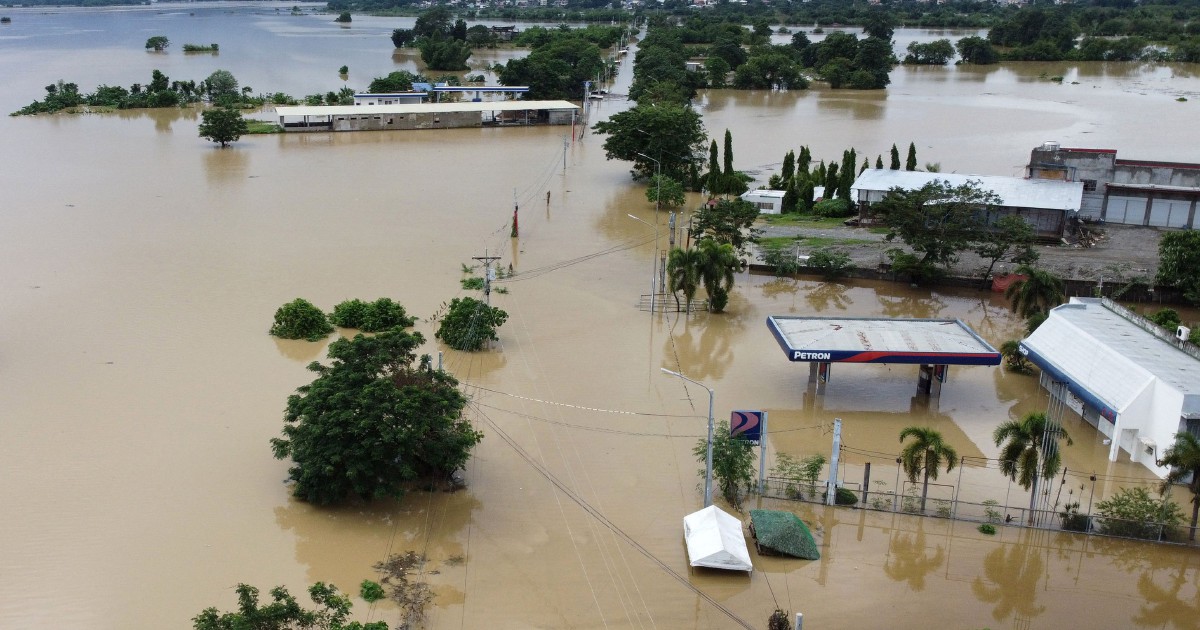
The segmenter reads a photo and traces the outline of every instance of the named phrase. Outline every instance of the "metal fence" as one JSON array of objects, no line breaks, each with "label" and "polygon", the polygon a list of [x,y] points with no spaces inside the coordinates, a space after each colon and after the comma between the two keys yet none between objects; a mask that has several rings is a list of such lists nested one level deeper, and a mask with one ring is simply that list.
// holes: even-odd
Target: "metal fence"
[{"label": "metal fence", "polygon": [[[849,503],[849,496],[843,491],[837,495],[838,503],[856,508],[997,525],[1017,526],[1179,544],[1197,544],[1190,540],[1191,526],[1116,519],[1079,511],[1077,504],[1070,504],[1060,509],[1035,509],[1001,504],[993,499],[980,502],[930,497],[922,504],[919,484],[911,484],[905,481],[900,492],[884,488],[864,491],[859,483],[841,483],[838,487],[854,493],[854,504]],[[826,504],[826,487],[823,481],[813,484],[768,476],[762,495],[771,498]],[[955,490],[953,486],[930,483],[932,488]]]}]

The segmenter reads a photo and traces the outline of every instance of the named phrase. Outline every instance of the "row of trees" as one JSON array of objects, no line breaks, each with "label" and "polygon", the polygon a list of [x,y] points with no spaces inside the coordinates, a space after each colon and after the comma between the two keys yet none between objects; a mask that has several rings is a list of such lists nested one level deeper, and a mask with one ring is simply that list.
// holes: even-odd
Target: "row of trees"
[{"label": "row of trees", "polygon": [[204,98],[217,103],[228,97],[236,98],[238,94],[236,80],[228,71],[218,70],[202,81],[171,81],[167,75],[155,68],[147,84],[135,83],[128,88],[101,84],[92,93],[82,93],[76,83],[60,81],[45,87],[47,94],[43,100],[34,102],[13,113],[19,115],[57,112],[83,106],[119,109],[172,107],[199,102]]}]

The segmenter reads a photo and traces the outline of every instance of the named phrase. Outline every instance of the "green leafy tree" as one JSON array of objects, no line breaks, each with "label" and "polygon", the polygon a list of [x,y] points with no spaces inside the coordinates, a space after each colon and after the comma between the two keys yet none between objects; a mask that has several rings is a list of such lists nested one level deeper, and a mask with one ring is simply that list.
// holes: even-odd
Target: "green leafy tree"
[{"label": "green leafy tree", "polygon": [[955,49],[949,39],[939,39],[932,42],[925,43],[911,42],[907,48],[908,53],[903,62],[909,65],[946,65],[954,57]]},{"label": "green leafy tree", "polygon": [[387,76],[374,78],[370,83],[368,87],[368,93],[385,93],[403,92],[412,90],[413,83],[425,80],[425,77],[403,70],[390,72]]},{"label": "green leafy tree", "polygon": [[194,630],[283,630],[289,628],[302,628],[312,630],[388,630],[386,622],[372,622],[364,625],[358,622],[346,622],[352,607],[351,598],[339,592],[335,586],[317,582],[309,588],[309,596],[317,607],[311,610],[304,609],[285,587],[280,586],[270,590],[271,604],[260,604],[258,588],[240,583],[236,589],[238,597],[238,611],[222,613],[215,607],[208,608],[192,619]]},{"label": "green leafy tree", "polygon": [[237,141],[241,136],[249,132],[248,124],[239,111],[223,107],[204,111],[201,114],[202,119],[198,129],[198,136],[220,144],[222,148],[227,147],[229,143]]},{"label": "green leafy tree", "polygon": [[427,356],[415,367],[416,349],[425,341],[421,335],[396,329],[376,335],[335,340],[329,347],[330,366],[314,362],[307,367],[318,376],[287,399],[283,437],[270,440],[276,459],[291,458],[293,464],[289,471],[296,497],[317,505],[337,504],[351,498],[366,500],[403,497],[406,484],[418,479],[444,479],[467,463],[472,448],[483,438],[460,413],[467,402],[451,375],[430,369]]},{"label": "green leafy tree", "polygon": [[682,183],[666,175],[655,175],[650,178],[646,192],[646,197],[648,201],[662,207],[678,207],[683,205],[686,200],[685,192]]},{"label": "green leafy tree", "polygon": [[1063,303],[1065,297],[1063,281],[1048,271],[1036,268],[1030,265],[1022,265],[1015,270],[1017,274],[1025,276],[1024,280],[1016,281],[1006,289],[1005,296],[1010,302],[1010,308],[1016,314],[1025,319],[1041,316],[1043,320],[1050,309]]},{"label": "green leafy tree", "polygon": [[981,236],[974,249],[975,253],[989,263],[983,277],[984,283],[989,279],[996,264],[1001,261],[1010,261],[1021,265],[1032,264],[1040,257],[1033,247],[1035,233],[1033,227],[1019,215],[1006,215],[996,220]]},{"label": "green leafy tree", "polygon": [[958,455],[954,448],[945,443],[940,433],[930,428],[911,426],[903,429],[899,434],[900,442],[904,443],[906,439],[911,439],[904,447],[901,453],[901,465],[910,483],[915,483],[919,474],[922,478],[921,511],[925,512],[929,479],[937,479],[940,469],[944,464],[947,474],[955,467]]},{"label": "green leafy tree", "polygon": [[874,167],[876,169],[883,169],[883,164],[881,155],[877,155],[877,158]]},{"label": "green leafy tree", "polygon": [[498,307],[492,307],[479,300],[469,297],[452,299],[435,335],[453,349],[465,351],[476,351],[482,349],[487,340],[498,340],[496,330],[507,320],[508,314]]},{"label": "green leafy tree", "polygon": [[728,300],[728,293],[734,283],[735,273],[742,269],[742,263],[732,245],[728,243],[717,243],[713,238],[704,238],[697,245],[699,256],[699,276],[708,296],[708,305],[711,312],[722,312]]},{"label": "green leafy tree", "polygon": [[1151,315],[1149,319],[1157,325],[1173,333],[1182,323],[1178,312],[1173,309],[1167,308],[1163,308]]},{"label": "green leafy tree", "polygon": [[889,230],[886,238],[890,241],[898,237],[917,254],[917,276],[924,277],[930,275],[934,266],[946,266],[957,260],[958,252],[970,248],[983,234],[982,216],[1001,200],[994,192],[982,190],[978,182],[972,181],[956,186],[944,180],[934,180],[915,190],[907,190],[897,187],[889,191],[882,200],[871,207],[874,213],[882,217]]},{"label": "green leafy tree", "polygon": [[394,47],[397,48],[403,48],[412,45],[416,40],[416,32],[412,29],[394,29],[390,37]]},{"label": "green leafy tree", "polygon": [[348,24],[352,22],[352,15],[348,12],[343,12],[338,15],[338,17],[333,20],[337,23],[343,23]]},{"label": "green leafy tree", "polygon": [[[750,442],[740,436],[731,436],[729,423],[721,420],[714,429],[713,442],[713,478],[722,495],[729,504],[736,509],[740,509],[742,494],[749,489],[753,480],[754,458],[753,448]],[[707,445],[707,437],[701,437],[692,451],[702,464],[706,463]],[[703,477],[706,472],[702,467],[698,473]]]},{"label": "green leafy tree", "polygon": [[422,59],[430,70],[449,71],[455,71],[468,69],[467,61],[473,52],[471,46],[467,42],[449,38],[444,39],[424,38],[417,43]]},{"label": "green leafy tree", "polygon": [[907,154],[905,170],[908,171],[915,171],[917,166],[917,161],[915,143],[910,142],[910,146]]},{"label": "green leafy tree", "polygon": [[701,207],[693,216],[691,235],[694,240],[698,241],[706,237],[712,238],[718,243],[728,243],[740,254],[746,254],[746,245],[758,235],[758,231],[752,228],[759,215],[759,210],[755,205],[740,198],[720,199]]},{"label": "green leafy tree", "polygon": [[278,308],[274,317],[274,323],[269,331],[271,335],[287,339],[306,339],[310,341],[317,341],[322,339],[334,330],[323,312],[310,302],[300,297]]},{"label": "green leafy tree", "polygon": [[649,178],[658,171],[657,159],[661,164],[661,173],[680,181],[687,180],[690,168],[704,152],[706,137],[700,115],[691,107],[660,102],[657,106],[639,105],[611,116],[608,120],[597,123],[593,128],[598,134],[608,135],[603,144],[607,159],[617,159],[632,162],[634,178],[639,179]]},{"label": "green leafy tree", "polygon": [[1032,411],[1019,420],[1010,420],[997,427],[993,433],[993,440],[1000,448],[1000,472],[1031,492],[1029,521],[1033,522],[1038,491],[1038,479],[1051,480],[1061,468],[1061,455],[1059,443],[1062,439],[1069,445],[1073,444],[1071,438],[1061,426],[1051,426],[1046,414]]},{"label": "green leafy tree", "polygon": [[720,57],[712,56],[705,61],[705,70],[708,77],[709,87],[716,89],[720,89],[725,87],[727,83],[727,76],[732,69],[726,60]]},{"label": "green leafy tree", "polygon": [[500,82],[505,85],[522,85],[530,87],[526,98],[537,99],[579,99],[583,82],[594,78],[605,69],[600,48],[579,33],[551,38],[534,48],[527,56],[509,61],[499,74]]},{"label": "green leafy tree", "polygon": [[205,81],[210,100],[215,103],[231,103],[237,99],[239,95],[238,88],[238,82],[232,73],[226,70],[215,70]]},{"label": "green leafy tree", "polygon": [[787,46],[769,46],[755,49],[747,61],[735,69],[735,86],[739,89],[774,89],[787,90],[808,88],[808,82],[802,73],[800,65]]},{"label": "green leafy tree", "polygon": [[1157,283],[1178,288],[1182,291],[1185,299],[1194,304],[1200,304],[1200,231],[1192,230],[1173,231],[1163,234],[1159,244],[1160,263],[1156,278]]},{"label": "green leafy tree", "polygon": [[1107,499],[1096,504],[1096,528],[1099,533],[1107,535],[1149,540],[1165,539],[1174,534],[1172,530],[1183,522],[1183,515],[1179,505],[1166,497],[1156,498],[1144,487],[1123,488]]},{"label": "green leafy tree", "polygon": [[170,44],[169,40],[166,36],[158,35],[150,37],[146,40],[145,47],[146,49],[160,52],[166,49]]},{"label": "green leafy tree", "polygon": [[1176,484],[1188,479],[1188,489],[1191,493],[1192,512],[1188,540],[1195,541],[1197,523],[1200,516],[1200,439],[1186,431],[1177,432],[1171,446],[1165,451],[1161,460],[1155,463],[1171,468],[1160,486],[1160,494],[1166,495],[1171,485]]},{"label": "green leafy tree", "polygon": [[679,308],[679,300],[678,293],[683,293],[687,312],[691,312],[691,305],[694,300],[696,292],[701,284],[700,268],[701,264],[699,251],[694,248],[687,249],[675,248],[668,253],[667,270],[667,277],[668,291],[675,297],[677,309]]},{"label": "green leafy tree", "polygon": [[356,299],[345,301],[336,305],[333,312],[329,317],[330,322],[337,327],[358,329],[364,332],[378,332],[394,328],[405,328],[413,326],[415,318],[408,315],[402,305],[387,297],[383,297],[369,303]]},{"label": "green leafy tree", "polygon": [[989,65],[998,63],[1000,58],[999,54],[988,40],[977,36],[963,37],[954,44],[964,64]]},{"label": "green leafy tree", "polygon": [[413,29],[416,38],[442,38],[449,37],[451,33],[453,15],[450,8],[444,5],[436,5],[421,13],[416,20]]}]

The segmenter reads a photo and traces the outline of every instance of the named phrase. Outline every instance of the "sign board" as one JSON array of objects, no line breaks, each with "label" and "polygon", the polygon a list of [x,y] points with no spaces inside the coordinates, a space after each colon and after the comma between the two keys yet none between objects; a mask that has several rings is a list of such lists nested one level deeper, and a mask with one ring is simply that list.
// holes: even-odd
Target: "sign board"
[{"label": "sign board", "polygon": [[747,410],[731,411],[730,428],[731,438],[740,436],[755,446],[759,445],[762,435],[762,429],[765,423],[766,411]]}]

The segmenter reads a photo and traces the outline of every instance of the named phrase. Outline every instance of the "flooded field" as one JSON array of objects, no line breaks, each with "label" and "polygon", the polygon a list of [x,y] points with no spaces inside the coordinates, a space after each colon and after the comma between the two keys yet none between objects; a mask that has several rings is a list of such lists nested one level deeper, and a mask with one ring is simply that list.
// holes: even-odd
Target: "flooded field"
[{"label": "flooded field", "polygon": [[[317,579],[353,591],[390,552],[426,553],[436,596],[426,624],[432,628],[762,628],[776,606],[806,614],[807,627],[994,628],[1114,627],[1191,628],[1200,625],[1196,551],[1006,527],[990,538],[967,523],[761,500],[762,506],[797,510],[819,537],[822,561],[758,558],[752,576],[688,570],[681,534],[681,517],[703,504],[692,448],[704,433],[708,393],[659,372],[677,369],[713,388],[720,419],[736,408],[770,411],[769,452],[802,456],[829,451],[831,418],[844,420],[847,480],[877,453],[896,453],[898,430],[913,423],[936,427],[964,456],[996,457],[990,435],[996,424],[1047,405],[1034,380],[990,368],[954,368],[936,408],[912,403],[917,370],[906,366],[838,366],[823,401],[806,394],[807,367],[788,363],[763,323],[769,314],[960,318],[995,345],[1021,333],[1001,298],[972,291],[932,291],[888,283],[833,284],[741,274],[725,315],[653,315],[635,308],[656,259],[649,222],[655,213],[623,163],[605,161],[601,138],[588,134],[563,150],[565,127],[246,137],[225,151],[197,137],[195,111],[138,111],[107,115],[0,118],[0,479],[0,628],[183,628],[205,606],[233,609],[237,582],[302,590]],[[304,365],[324,357],[325,343],[277,341],[266,334],[277,306],[301,296],[328,310],[344,299],[392,296],[423,320],[460,294],[461,265],[487,252],[517,274],[492,301],[511,315],[492,351],[469,355],[446,351],[445,362],[472,395],[471,418],[486,435],[466,471],[468,489],[452,494],[413,492],[402,502],[319,510],[289,499],[285,463],[273,459],[267,441],[280,433],[285,397],[311,378]],[[710,135],[734,134],[736,167],[768,174],[787,150],[808,143],[817,159],[837,158],[851,143],[868,156],[916,141],[919,159],[961,172],[1014,174],[1041,141],[1114,148],[1129,158],[1195,162],[1194,103],[1174,100],[1200,91],[1194,67],[1040,64],[982,69],[896,69],[887,92],[711,93],[698,99]],[[343,30],[328,16],[286,16],[290,5],[189,7],[128,11],[7,11],[14,23],[0,28],[0,110],[15,111],[60,77],[81,85],[145,83],[154,67],[177,79],[201,79],[221,67],[257,91],[322,92],[341,87],[336,68],[349,64],[352,88],[396,68],[418,69],[410,55],[394,55],[386,34],[412,20],[362,17]],[[1086,426],[1067,424],[1077,441],[1064,452],[1067,469],[1100,475],[1097,496],[1153,480],[1137,465],[1107,462],[1100,436]],[[219,42],[221,55],[151,54],[141,44],[161,32],[178,44]],[[971,476],[962,491],[977,499],[1006,499],[1007,482],[997,474]],[[395,609],[356,602],[359,619],[395,621]],[[592,122],[628,105],[611,98],[592,111]],[[520,206],[520,239],[508,237],[514,195]],[[421,320],[416,328],[431,339],[434,325]],[[613,92],[628,88],[627,64]]]}]

